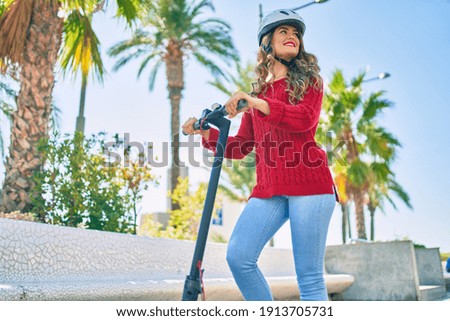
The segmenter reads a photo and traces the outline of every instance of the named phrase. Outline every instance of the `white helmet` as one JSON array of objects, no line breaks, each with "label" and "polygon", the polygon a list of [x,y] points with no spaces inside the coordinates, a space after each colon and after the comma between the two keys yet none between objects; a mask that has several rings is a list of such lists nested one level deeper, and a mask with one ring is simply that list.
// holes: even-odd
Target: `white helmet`
[{"label": "white helmet", "polygon": [[258,32],[258,39],[259,45],[261,45],[263,37],[271,31],[281,25],[292,25],[296,27],[304,37],[306,27],[304,22],[302,18],[298,14],[292,10],[288,9],[280,9],[274,11],[268,15],[261,21]]}]

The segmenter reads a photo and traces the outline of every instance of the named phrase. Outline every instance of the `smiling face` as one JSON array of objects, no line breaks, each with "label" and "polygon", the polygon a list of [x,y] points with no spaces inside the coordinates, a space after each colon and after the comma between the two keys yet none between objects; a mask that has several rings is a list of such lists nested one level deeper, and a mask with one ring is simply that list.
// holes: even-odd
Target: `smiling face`
[{"label": "smiling face", "polygon": [[297,56],[299,52],[300,48],[301,36],[299,31],[295,27],[287,25],[283,25],[276,28],[273,34],[272,41],[271,40],[273,50],[275,56],[285,60],[289,61]]}]

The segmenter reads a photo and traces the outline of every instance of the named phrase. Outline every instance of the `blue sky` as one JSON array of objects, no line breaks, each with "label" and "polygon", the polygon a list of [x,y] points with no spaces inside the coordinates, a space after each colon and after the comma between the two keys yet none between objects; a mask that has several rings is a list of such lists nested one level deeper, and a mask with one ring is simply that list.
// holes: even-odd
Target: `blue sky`
[{"label": "blue sky", "polygon": [[[387,98],[395,103],[394,107],[383,114],[379,123],[395,135],[403,145],[393,168],[399,182],[410,195],[414,210],[410,210],[398,202],[398,212],[387,206],[385,215],[380,212],[376,219],[376,240],[388,240],[408,238],[418,243],[450,252],[450,172],[446,163],[450,158],[450,113],[449,109],[450,95],[448,88],[450,79],[450,0],[393,0],[389,1],[369,0],[331,0],[323,4],[310,6],[299,11],[307,25],[304,41],[307,50],[317,55],[324,79],[329,79],[334,69],[341,68],[348,80],[366,69],[368,78],[375,77],[381,72],[389,72],[392,76],[387,79],[364,83],[364,93],[385,89]],[[87,134],[102,131],[122,134],[129,133],[132,140],[143,143],[153,142],[158,153],[163,141],[169,141],[169,107],[164,70],[160,72],[154,92],[148,92],[148,73],[137,80],[137,64],[132,64],[116,73],[112,72],[113,61],[104,54],[110,46],[128,37],[124,24],[111,19],[112,13],[109,9],[105,14],[99,13],[94,21],[102,46],[103,56],[108,73],[103,85],[92,82],[88,88],[86,107],[86,130]],[[257,48],[256,36],[259,19],[259,4],[262,3],[264,15],[275,9],[297,7],[309,1],[224,1],[213,1],[216,9],[214,15],[229,22],[233,29],[232,35],[242,60],[254,62]],[[223,103],[228,98],[206,83],[213,78],[192,59],[186,63],[185,79],[186,84],[181,105],[181,119],[199,115],[201,110],[216,102]],[[58,77],[55,92],[56,101],[62,110],[61,130],[68,133],[74,130],[79,98],[79,81]],[[166,207],[165,195],[167,168],[154,170],[162,178],[158,188],[151,188],[142,202],[142,212],[164,211]],[[340,211],[337,206],[331,223],[328,244],[340,244]],[[192,168],[191,172],[193,183],[208,180],[205,170]]]}]

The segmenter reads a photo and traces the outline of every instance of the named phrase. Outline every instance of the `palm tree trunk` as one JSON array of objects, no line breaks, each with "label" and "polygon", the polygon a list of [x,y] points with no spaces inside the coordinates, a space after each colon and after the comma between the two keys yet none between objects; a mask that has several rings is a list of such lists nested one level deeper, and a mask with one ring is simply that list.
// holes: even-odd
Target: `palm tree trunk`
[{"label": "palm tree trunk", "polygon": [[364,195],[359,189],[355,189],[354,194],[355,209],[356,215],[356,220],[357,234],[359,239],[367,239],[365,227],[364,206]]},{"label": "palm tree trunk", "polygon": [[76,132],[81,132],[84,136],[85,120],[84,114],[86,95],[87,81],[87,77],[86,75],[82,75],[82,81],[80,97],[79,112],[79,114],[76,121]]},{"label": "palm tree trunk", "polygon": [[33,5],[33,11],[22,57],[22,67],[20,76],[21,86],[17,101],[17,110],[13,116],[13,124],[11,130],[11,139],[8,156],[5,164],[6,174],[2,192],[2,199],[1,210],[5,212],[18,211],[27,212],[31,207],[32,190],[34,186],[33,173],[41,169],[43,160],[37,149],[39,140],[48,138],[49,128],[49,120],[51,112],[52,91],[54,86],[54,68],[57,59],[57,55],[61,42],[63,20],[57,17],[59,2],[55,0],[34,0]]},{"label": "palm tree trunk", "polygon": [[371,219],[370,226],[370,240],[373,241],[374,241],[374,220],[375,208],[371,207],[369,207],[370,215]]},{"label": "palm tree trunk", "polygon": [[347,204],[343,203],[341,203],[342,219],[342,243],[345,244],[346,244],[347,236],[347,232],[346,234],[347,228]]},{"label": "palm tree trunk", "polygon": [[346,210],[347,214],[347,220],[348,236],[350,240],[352,237],[352,232],[350,220],[350,207],[347,202]]},{"label": "palm tree trunk", "polygon": [[[354,203],[355,203],[356,221],[357,237],[360,239],[367,239],[365,228],[364,203],[364,194],[361,188],[357,187],[352,184],[350,184],[347,189],[353,197]],[[348,150],[348,154],[347,159],[350,164],[358,158],[358,149],[353,135],[350,131],[344,135],[345,142],[347,141]]]},{"label": "palm tree trunk", "polygon": [[[171,192],[174,191],[178,183],[178,178],[180,174],[179,143],[180,117],[180,109],[181,93],[184,88],[184,79],[183,56],[180,46],[176,41],[169,41],[167,48],[167,53],[165,57],[166,71],[166,75],[168,82],[169,97],[171,105],[171,130],[172,148],[173,152],[172,157],[172,161],[170,174]],[[172,203],[172,210],[178,209],[179,205]]]}]

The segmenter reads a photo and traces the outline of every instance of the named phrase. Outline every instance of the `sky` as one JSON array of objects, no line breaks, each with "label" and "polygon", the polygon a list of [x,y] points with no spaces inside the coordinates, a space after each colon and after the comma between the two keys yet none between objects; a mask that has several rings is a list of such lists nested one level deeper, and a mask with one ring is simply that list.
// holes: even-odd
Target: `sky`
[{"label": "sky", "polygon": [[[363,89],[366,96],[373,91],[384,90],[386,98],[394,102],[394,107],[384,112],[378,122],[396,136],[403,145],[393,166],[397,180],[409,194],[413,207],[411,211],[397,199],[398,211],[387,205],[384,213],[376,213],[376,241],[388,241],[406,238],[429,247],[439,247],[442,252],[450,252],[450,172],[446,163],[450,158],[450,89],[450,0],[393,0],[389,1],[369,0],[330,0],[326,3],[312,5],[298,11],[307,25],[304,39],[306,50],[318,56],[322,76],[327,82],[336,68],[342,69],[347,80],[366,70],[368,79],[389,71],[391,78],[364,83]],[[87,90],[86,111],[86,135],[105,131],[109,133],[129,134],[130,140],[144,144],[153,143],[155,153],[161,157],[163,142],[169,141],[170,107],[164,70],[160,71],[153,93],[148,90],[149,69],[137,80],[138,63],[132,63],[117,72],[112,71],[114,60],[106,55],[106,50],[119,41],[130,38],[123,22],[112,19],[113,13],[110,7],[105,13],[98,13],[94,19],[94,27],[102,45],[102,53],[107,73],[103,84],[91,82]],[[233,40],[243,62],[254,62],[256,58],[259,15],[259,3],[265,15],[276,9],[297,7],[310,1],[245,1],[215,0],[215,13],[206,12],[204,17],[211,16],[223,19],[231,25]],[[207,70],[193,60],[187,60],[185,72],[185,88],[181,105],[181,120],[198,115],[214,103],[224,103],[228,98],[206,82],[214,80]],[[55,87],[55,102],[62,110],[60,127],[62,132],[73,132],[78,111],[80,79],[64,78],[59,74]],[[145,193],[141,206],[141,214],[166,210],[166,184],[168,167],[154,169],[160,177],[160,184]],[[327,244],[341,244],[340,209],[338,205],[331,220]],[[208,173],[202,168],[190,168],[191,181],[195,184],[209,179]],[[233,120],[233,131],[239,125]],[[195,154],[201,158],[201,148]],[[369,234],[369,219],[365,227]],[[182,150],[182,157],[186,158],[186,153]]]}]

